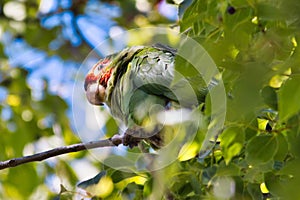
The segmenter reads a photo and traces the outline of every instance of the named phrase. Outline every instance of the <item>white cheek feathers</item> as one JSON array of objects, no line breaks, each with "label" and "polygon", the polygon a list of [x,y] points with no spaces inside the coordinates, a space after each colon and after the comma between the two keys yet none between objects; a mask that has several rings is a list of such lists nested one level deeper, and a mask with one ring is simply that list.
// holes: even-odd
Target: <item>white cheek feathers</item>
[{"label": "white cheek feathers", "polygon": [[89,102],[94,105],[103,105],[103,103],[105,99],[105,88],[101,85],[97,83],[93,83],[93,84],[88,85],[86,93],[86,96]]}]

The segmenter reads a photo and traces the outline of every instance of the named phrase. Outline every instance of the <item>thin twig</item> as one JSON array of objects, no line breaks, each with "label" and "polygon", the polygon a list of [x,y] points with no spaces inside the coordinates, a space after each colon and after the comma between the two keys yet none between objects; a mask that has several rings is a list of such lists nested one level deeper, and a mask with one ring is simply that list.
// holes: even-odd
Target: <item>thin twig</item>
[{"label": "thin twig", "polygon": [[24,164],[29,162],[40,161],[53,157],[64,154],[81,151],[89,149],[105,147],[113,146],[117,146],[122,143],[122,137],[115,135],[117,136],[111,137],[113,138],[103,140],[87,142],[88,143],[80,143],[67,146],[64,146],[56,148],[46,151],[27,156],[12,159],[0,162],[0,170],[7,168],[15,167],[19,165]]}]

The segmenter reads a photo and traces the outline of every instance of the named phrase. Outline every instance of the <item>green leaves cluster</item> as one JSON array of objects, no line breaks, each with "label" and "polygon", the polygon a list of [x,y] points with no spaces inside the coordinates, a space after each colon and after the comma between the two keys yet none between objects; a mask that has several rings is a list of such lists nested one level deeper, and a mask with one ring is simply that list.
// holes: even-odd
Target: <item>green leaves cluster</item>
[{"label": "green leaves cluster", "polygon": [[[294,186],[300,182],[299,174],[296,170],[299,166],[299,154],[296,150],[299,145],[299,118],[300,114],[299,93],[299,41],[300,15],[294,10],[299,7],[296,0],[288,1],[233,1],[202,0],[193,2],[185,12],[180,22],[180,30],[197,40],[210,54],[221,72],[227,95],[227,109],[225,127],[219,137],[220,146],[217,146],[210,158],[215,161],[209,163],[216,169],[209,181],[213,181],[224,177],[231,178],[235,184],[235,192],[230,198],[239,199],[244,198],[263,199],[263,192],[275,198],[292,199],[300,198]],[[205,191],[202,195],[220,197],[213,190],[209,192]],[[218,173],[224,167],[235,173]],[[211,167],[198,170],[203,173]],[[202,182],[207,187],[211,186]],[[262,186],[266,186],[267,190]]]}]

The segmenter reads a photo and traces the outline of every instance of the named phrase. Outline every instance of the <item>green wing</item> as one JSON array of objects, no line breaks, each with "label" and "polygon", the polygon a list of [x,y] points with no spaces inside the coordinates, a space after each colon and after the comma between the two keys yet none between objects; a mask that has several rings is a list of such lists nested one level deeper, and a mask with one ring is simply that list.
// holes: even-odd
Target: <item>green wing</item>
[{"label": "green wing", "polygon": [[165,98],[166,100],[177,101],[176,97],[173,93],[170,87],[174,77],[174,54],[168,50],[158,49],[154,47],[148,47],[136,54],[132,60],[131,65],[131,72],[132,70],[131,78],[133,82],[135,88],[140,89],[149,94],[158,96],[161,98]]},{"label": "green wing", "polygon": [[[176,50],[164,45],[159,44],[152,47],[145,48],[136,54],[133,58],[131,62],[132,77],[133,83],[136,88],[139,88],[149,94],[160,96],[160,98],[164,98],[170,101],[176,102],[185,107],[189,107],[197,105],[204,101],[210,87],[213,87],[210,82],[208,87],[200,74],[195,74],[195,76],[192,76],[187,79],[184,76],[179,80],[174,83],[174,76],[176,72],[175,70],[175,66],[176,58],[175,60]],[[186,66],[193,67],[188,65]]]},{"label": "green wing", "polygon": [[183,79],[173,84],[173,82],[175,71],[175,50],[161,45],[150,47],[133,47],[123,50],[116,58],[113,64],[116,68],[113,77],[109,84],[108,100],[107,101],[113,115],[120,119],[128,125],[135,123],[141,124],[146,119],[151,118],[151,113],[164,109],[169,102],[173,102],[185,107],[189,107],[197,105],[201,102],[203,102],[208,89],[200,76],[196,75],[188,80]]},{"label": "green wing", "polygon": [[[108,84],[107,103],[110,108],[113,115],[123,121],[129,126],[133,123],[142,124],[146,117],[148,119],[153,111],[158,112],[158,109],[164,109],[168,102],[172,101],[176,101],[176,98],[170,89],[170,86],[174,77],[174,54],[167,49],[151,47],[132,47],[124,50],[116,57],[114,62],[112,62],[116,69],[114,70],[113,77]],[[154,109],[153,105],[159,105]]]}]

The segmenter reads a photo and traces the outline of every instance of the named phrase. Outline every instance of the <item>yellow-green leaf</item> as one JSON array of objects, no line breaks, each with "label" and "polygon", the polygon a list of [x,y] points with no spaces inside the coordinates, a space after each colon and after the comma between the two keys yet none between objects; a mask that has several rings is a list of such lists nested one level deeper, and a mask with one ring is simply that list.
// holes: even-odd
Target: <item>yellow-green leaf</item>
[{"label": "yellow-green leaf", "polygon": [[234,156],[237,156],[240,152],[243,147],[243,146],[245,139],[245,134],[242,128],[238,127],[228,127],[221,135],[221,145],[223,154],[226,164],[228,164]]}]

